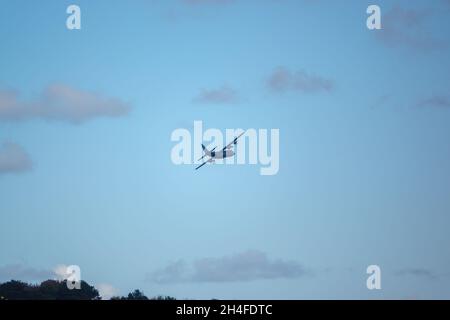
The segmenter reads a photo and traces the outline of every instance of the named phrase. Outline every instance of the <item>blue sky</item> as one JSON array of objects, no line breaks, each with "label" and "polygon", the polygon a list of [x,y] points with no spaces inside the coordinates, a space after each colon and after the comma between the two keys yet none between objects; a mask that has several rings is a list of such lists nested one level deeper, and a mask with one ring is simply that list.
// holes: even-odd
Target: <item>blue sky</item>
[{"label": "blue sky", "polygon": [[[382,9],[383,30],[368,31],[366,24],[368,1],[242,1],[238,0],[108,1],[20,1],[0,1],[0,281],[19,275],[32,281],[61,264],[81,266],[82,278],[93,284],[108,284],[120,295],[139,287],[148,295],[166,294],[182,298],[339,299],[450,298],[449,212],[450,208],[450,162],[449,13],[449,1],[375,1]],[[260,176],[257,166],[207,166],[196,172],[193,166],[175,166],[170,159],[172,130],[182,127],[192,129],[193,120],[202,120],[205,128],[280,128],[280,172],[274,176]],[[382,269],[382,291],[369,291],[366,287],[366,268],[373,263]],[[66,7],[74,2],[81,7],[81,30],[66,30]],[[319,86],[311,92],[294,84],[303,75],[332,83],[331,90]],[[204,92],[222,93],[223,87],[233,91],[232,99],[198,101]],[[285,81],[278,87],[269,81],[282,69]]]}]

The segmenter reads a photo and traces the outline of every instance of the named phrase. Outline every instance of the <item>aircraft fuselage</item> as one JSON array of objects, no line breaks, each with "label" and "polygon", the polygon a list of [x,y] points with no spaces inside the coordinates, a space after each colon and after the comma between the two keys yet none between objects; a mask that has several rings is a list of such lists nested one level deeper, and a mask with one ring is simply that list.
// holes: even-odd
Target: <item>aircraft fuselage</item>
[{"label": "aircraft fuselage", "polygon": [[225,149],[227,150],[219,151],[214,151],[210,152],[210,157],[213,159],[222,159],[234,156],[235,153],[231,150]]}]

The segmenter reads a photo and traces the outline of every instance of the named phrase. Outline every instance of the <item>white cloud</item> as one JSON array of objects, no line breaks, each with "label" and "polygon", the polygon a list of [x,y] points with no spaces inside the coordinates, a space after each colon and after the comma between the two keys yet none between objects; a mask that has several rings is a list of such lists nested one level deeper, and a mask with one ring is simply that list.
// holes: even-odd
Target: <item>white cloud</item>
[{"label": "white cloud", "polygon": [[0,147],[0,174],[11,173],[18,173],[30,170],[32,169],[32,163],[31,159],[27,153],[20,145],[10,142],[4,142]]},{"label": "white cloud", "polygon": [[105,97],[97,93],[81,90],[62,84],[54,84],[46,88],[38,98],[30,101],[21,101],[17,92],[9,91],[0,91],[0,121],[17,121],[38,118],[49,120],[54,120],[65,121],[73,123],[81,123],[94,118],[101,117],[118,117],[128,114],[130,110],[130,106],[124,102],[117,98]]},{"label": "white cloud", "polygon": [[400,7],[394,7],[383,16],[382,21],[382,29],[375,32],[375,34],[380,42],[387,47],[403,47],[417,51],[430,51],[447,47],[447,43],[433,36],[431,30],[427,30],[427,22],[431,21],[433,17],[432,11],[428,10],[407,9]]},{"label": "white cloud", "polygon": [[241,253],[215,258],[203,258],[195,260],[192,264],[179,260],[167,266],[148,275],[148,279],[157,283],[201,282],[229,282],[250,281],[262,279],[291,278],[295,278],[306,275],[308,273],[301,264],[295,261],[287,261],[279,259],[274,260],[268,258],[266,254],[257,250],[249,250]]},{"label": "white cloud", "polygon": [[68,275],[67,270],[68,265],[61,264],[56,266],[53,269],[53,274],[56,280],[60,280],[61,281],[67,279]]},{"label": "white cloud", "polygon": [[450,109],[450,99],[448,96],[442,95],[435,95],[435,96],[428,97],[430,98],[420,100],[417,104],[418,107],[428,107],[446,109]]},{"label": "white cloud", "polygon": [[233,89],[225,85],[217,89],[203,89],[200,93],[194,100],[195,102],[209,104],[231,104],[237,102],[238,100],[237,92]]},{"label": "white cloud", "polygon": [[111,285],[106,283],[102,283],[95,285],[95,286],[103,300],[109,300],[111,297],[120,295],[119,294],[119,290],[115,288]]},{"label": "white cloud", "polygon": [[23,281],[42,281],[51,278],[52,272],[48,270],[42,269],[38,269],[29,267],[19,264],[8,264],[10,265],[0,266],[0,281],[18,280]]},{"label": "white cloud", "polygon": [[294,72],[284,67],[279,67],[270,75],[267,82],[269,89],[275,92],[294,91],[305,93],[330,92],[334,89],[334,83],[333,81],[314,74],[310,74],[302,70]]}]

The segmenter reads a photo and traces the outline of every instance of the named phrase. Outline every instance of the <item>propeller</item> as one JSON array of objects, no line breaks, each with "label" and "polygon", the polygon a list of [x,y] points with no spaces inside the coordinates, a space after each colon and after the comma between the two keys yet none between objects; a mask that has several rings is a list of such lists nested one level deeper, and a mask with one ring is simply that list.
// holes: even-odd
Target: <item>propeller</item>
[{"label": "propeller", "polygon": [[[245,132],[244,130],[244,132],[240,134],[240,135],[236,137],[236,135],[232,143],[231,142],[228,146],[223,149],[223,150],[228,149],[228,150],[232,148],[233,146],[234,145],[234,146],[237,145],[238,141],[238,140]],[[234,144],[232,145],[230,144]]]},{"label": "propeller", "polygon": [[[227,146],[222,149],[222,151],[227,149],[231,149],[232,147],[232,145],[230,144],[237,145],[237,141],[243,134],[244,136],[245,131],[238,135],[240,136],[235,137],[232,143],[231,143]],[[212,162],[210,163],[214,163],[214,158],[212,157],[194,169],[197,170],[206,164]],[[208,155],[204,154],[200,159],[197,160],[199,161],[206,157]],[[210,152],[212,153],[216,148],[215,146]]]},{"label": "propeller", "polygon": [[237,145],[237,141],[238,137],[235,137],[232,143],[234,145],[231,145],[231,144],[224,148],[223,150],[228,149],[226,150],[230,150],[234,147],[232,146],[235,145]]}]

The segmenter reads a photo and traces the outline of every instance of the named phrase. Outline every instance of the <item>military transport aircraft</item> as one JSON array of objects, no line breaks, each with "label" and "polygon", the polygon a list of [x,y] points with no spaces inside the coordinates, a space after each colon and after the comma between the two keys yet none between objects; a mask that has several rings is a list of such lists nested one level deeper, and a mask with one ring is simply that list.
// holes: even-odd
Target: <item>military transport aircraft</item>
[{"label": "military transport aircraft", "polygon": [[194,169],[197,170],[203,166],[208,163],[214,163],[216,158],[217,159],[223,159],[234,156],[235,152],[231,149],[237,144],[237,140],[243,135],[244,135],[245,131],[244,132],[239,135],[240,136],[235,137],[233,141],[231,142],[226,146],[219,152],[213,151],[217,148],[215,146],[210,152],[202,143],[202,148],[204,153],[206,153],[197,161],[199,161],[205,158],[205,157],[209,157],[209,159]]}]

